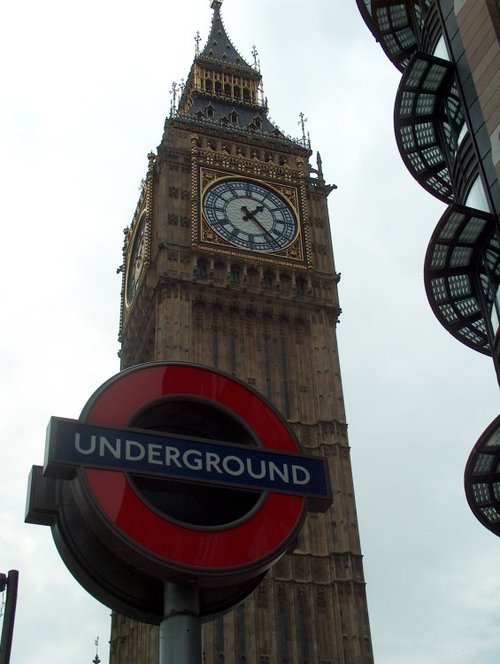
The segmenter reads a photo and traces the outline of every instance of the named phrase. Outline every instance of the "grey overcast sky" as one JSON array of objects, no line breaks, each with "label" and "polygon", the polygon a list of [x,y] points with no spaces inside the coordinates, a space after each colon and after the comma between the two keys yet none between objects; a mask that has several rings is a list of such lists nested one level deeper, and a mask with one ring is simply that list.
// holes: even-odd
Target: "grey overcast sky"
[{"label": "grey overcast sky", "polygon": [[[373,641],[377,664],[497,664],[500,651],[500,541],[478,524],[466,504],[462,486],[464,465],[474,442],[498,413],[498,389],[491,360],[461,345],[438,324],[427,303],[421,274],[428,240],[445,207],[422,190],[404,168],[396,148],[392,124],[393,104],[399,76],[365,26],[353,0],[224,0],[223,17],[233,44],[250,63],[253,44],[257,47],[272,119],[288,134],[300,137],[299,113],[305,113],[313,149],[321,152],[326,179],[339,187],[330,195],[330,215],[343,312],[338,330]],[[48,528],[23,524],[28,469],[43,460],[45,427],[51,415],[76,417],[92,392],[119,369],[117,357],[122,229],[130,223],[147,163],[146,154],[160,143],[172,82],[186,77],[194,55],[196,30],[206,39],[212,17],[208,0],[178,2],[106,0],[69,3],[62,0],[29,0],[4,4],[1,14],[0,171],[3,191],[0,376],[2,390],[0,510],[0,571],[20,569],[20,591],[12,664],[87,663],[95,656],[94,639],[99,634],[101,660],[107,662],[110,611],[83,592],[58,557]]]}]

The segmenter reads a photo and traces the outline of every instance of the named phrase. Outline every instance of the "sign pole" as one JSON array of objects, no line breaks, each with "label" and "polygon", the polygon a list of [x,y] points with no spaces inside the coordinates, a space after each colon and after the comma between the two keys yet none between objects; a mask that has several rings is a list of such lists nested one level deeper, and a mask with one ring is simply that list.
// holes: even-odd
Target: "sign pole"
[{"label": "sign pole", "polygon": [[0,664],[9,664],[10,660],[14,626],[17,600],[19,571],[15,570],[9,570],[7,577],[1,575],[4,580],[2,585],[0,578],[0,591],[6,588],[7,592],[5,607],[5,611],[0,642]]},{"label": "sign pole", "polygon": [[201,628],[198,586],[192,585],[182,585],[170,582],[166,582],[164,586],[164,618],[160,625],[159,664],[202,664]]}]

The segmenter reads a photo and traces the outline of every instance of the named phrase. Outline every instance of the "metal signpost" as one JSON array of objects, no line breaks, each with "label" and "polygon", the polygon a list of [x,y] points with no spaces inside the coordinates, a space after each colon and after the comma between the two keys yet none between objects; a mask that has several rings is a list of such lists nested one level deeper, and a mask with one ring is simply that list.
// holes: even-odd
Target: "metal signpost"
[{"label": "metal signpost", "polygon": [[10,570],[7,575],[0,573],[0,592],[6,591],[6,597],[2,630],[0,641],[0,664],[9,664],[11,652],[17,600],[19,574],[17,570]]},{"label": "metal signpost", "polygon": [[50,526],[61,556],[78,581],[101,602],[132,618],[160,625],[160,664],[199,664],[201,660],[201,621],[240,602],[256,587],[269,568],[292,546],[308,509],[322,512],[332,503],[326,460],[304,455],[294,435],[273,407],[258,393],[225,374],[204,367],[179,363],[150,363],[122,372],[105,383],[89,400],[79,420],[52,417],[48,425],[44,467],[34,466],[31,473],[26,521]]}]

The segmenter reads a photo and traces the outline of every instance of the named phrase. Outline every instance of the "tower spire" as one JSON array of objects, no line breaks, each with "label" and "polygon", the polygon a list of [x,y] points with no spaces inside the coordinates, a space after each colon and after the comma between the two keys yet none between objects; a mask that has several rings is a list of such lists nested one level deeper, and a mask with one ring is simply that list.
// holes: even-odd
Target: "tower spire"
[{"label": "tower spire", "polygon": [[249,71],[253,69],[238,52],[232,43],[225,29],[220,11],[222,4],[222,0],[211,0],[211,7],[213,10],[212,22],[210,32],[205,47],[198,53],[197,57],[205,60],[209,59],[212,63],[217,62],[223,66],[235,66],[242,70]]},{"label": "tower spire", "polygon": [[226,30],[221,14],[222,0],[210,0],[210,5],[213,11],[209,34],[205,44],[202,48],[199,33],[195,36],[195,57],[185,86],[174,84],[171,91],[171,102],[170,119],[194,122],[197,126],[206,121],[212,127],[229,127],[232,134],[237,133],[252,134],[256,132],[262,137],[266,136],[270,141],[285,140],[309,150],[309,142],[303,131],[302,141],[296,141],[284,136],[278,127],[269,120],[267,102],[264,93],[258,53],[256,47],[252,47],[252,65],[243,58],[232,43]]}]

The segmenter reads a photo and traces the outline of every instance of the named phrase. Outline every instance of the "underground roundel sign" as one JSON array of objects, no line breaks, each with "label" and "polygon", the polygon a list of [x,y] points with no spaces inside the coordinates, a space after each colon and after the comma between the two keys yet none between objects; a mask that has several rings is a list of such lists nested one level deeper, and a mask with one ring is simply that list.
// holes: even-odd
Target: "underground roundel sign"
[{"label": "underground roundel sign", "polygon": [[307,509],[324,511],[332,501],[325,459],[304,455],[288,425],[262,396],[233,378],[205,367],[179,363],[155,363],[140,365],[114,376],[92,395],[78,421],[53,416],[48,425],[44,467],[34,466],[30,478],[27,521],[51,526],[56,544],[65,562],[84,588],[112,608],[141,621],[160,622],[163,617],[163,582],[196,583],[203,616],[225,610],[242,599],[255,588],[269,567],[293,546]]}]

